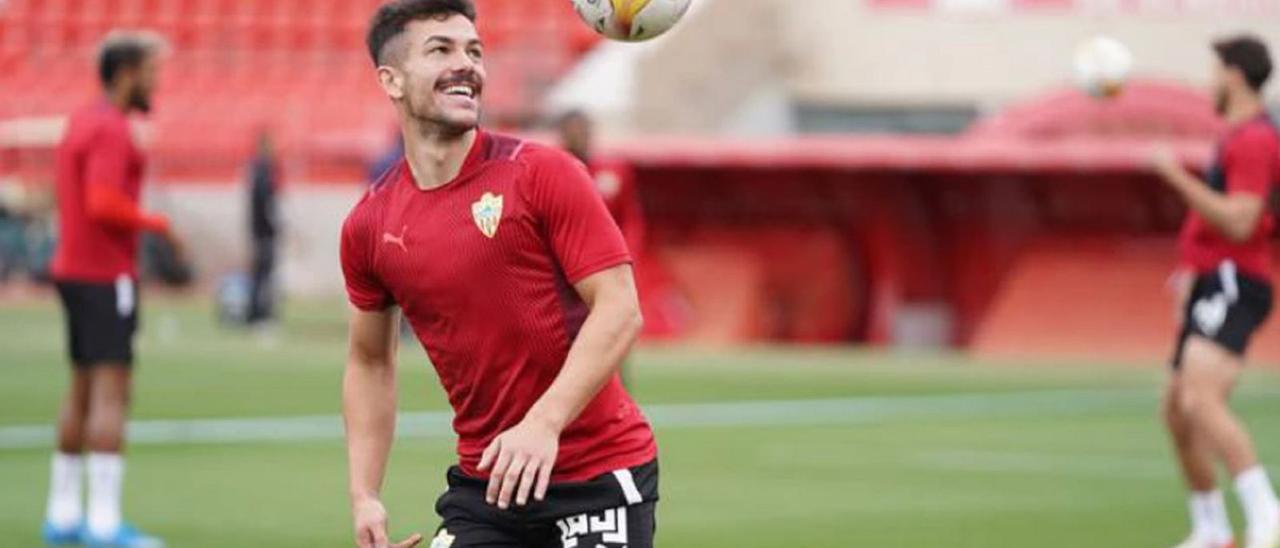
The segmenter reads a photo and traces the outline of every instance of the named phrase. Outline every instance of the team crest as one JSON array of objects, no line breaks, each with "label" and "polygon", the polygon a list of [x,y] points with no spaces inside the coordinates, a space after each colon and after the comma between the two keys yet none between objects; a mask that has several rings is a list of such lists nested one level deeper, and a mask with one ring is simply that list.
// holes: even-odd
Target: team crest
[{"label": "team crest", "polygon": [[430,548],[450,548],[454,543],[456,539],[456,536],[452,535],[445,529],[441,529],[439,533],[432,541]]},{"label": "team crest", "polygon": [[474,220],[480,231],[488,238],[494,238],[499,227],[503,211],[503,196],[486,192],[478,201],[472,204],[472,212]]}]

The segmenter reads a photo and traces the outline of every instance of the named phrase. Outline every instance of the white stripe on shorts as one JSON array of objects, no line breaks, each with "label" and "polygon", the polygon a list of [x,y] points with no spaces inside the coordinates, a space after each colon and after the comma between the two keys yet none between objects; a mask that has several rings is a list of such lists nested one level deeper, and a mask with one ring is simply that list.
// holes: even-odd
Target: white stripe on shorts
[{"label": "white stripe on shorts", "polygon": [[613,474],[617,480],[624,494],[626,500],[629,505],[634,505],[643,502],[643,498],[637,487],[630,469],[613,470]]},{"label": "white stripe on shorts", "polygon": [[126,318],[130,316],[134,310],[135,304],[134,286],[131,278],[126,275],[120,275],[115,281],[116,304],[118,315],[122,318]]},{"label": "white stripe on shorts", "polygon": [[1237,301],[1239,296],[1239,291],[1237,279],[1237,269],[1234,261],[1228,260],[1220,264],[1219,269],[1219,275],[1223,288],[1223,292],[1229,303],[1233,303]]}]

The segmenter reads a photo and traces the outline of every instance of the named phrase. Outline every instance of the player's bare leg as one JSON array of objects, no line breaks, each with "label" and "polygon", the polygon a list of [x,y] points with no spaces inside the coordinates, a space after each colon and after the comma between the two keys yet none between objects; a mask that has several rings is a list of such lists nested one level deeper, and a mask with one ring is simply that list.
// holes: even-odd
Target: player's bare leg
[{"label": "player's bare leg", "polygon": [[1243,365],[1240,358],[1211,341],[1193,335],[1185,343],[1180,402],[1184,411],[1191,419],[1195,435],[1202,436],[1217,458],[1221,459],[1235,480],[1235,485],[1249,525],[1247,548],[1274,548],[1280,545],[1280,504],[1265,471],[1259,464],[1252,439],[1229,406],[1228,402]]},{"label": "player's bare leg", "polygon": [[1172,440],[1183,477],[1191,493],[1188,503],[1192,524],[1192,533],[1178,548],[1218,547],[1233,546],[1233,534],[1223,495],[1216,486],[1212,453],[1203,437],[1196,435],[1191,419],[1185,412],[1181,404],[1182,382],[1180,373],[1175,371],[1169,378],[1162,400],[1161,415]]},{"label": "player's bare leg", "polygon": [[64,540],[71,542],[77,538],[84,518],[84,508],[82,499],[84,470],[83,455],[90,397],[90,372],[78,364],[73,369],[72,379],[60,408],[57,431],[57,449],[51,462],[49,496],[47,504],[44,537],[54,543]]},{"label": "player's bare leg", "polygon": [[1211,450],[1203,439],[1195,435],[1190,418],[1182,408],[1180,394],[1182,385],[1179,373],[1174,373],[1170,378],[1162,400],[1162,417],[1170,434],[1184,478],[1189,488],[1196,492],[1212,491],[1215,487],[1215,477]]},{"label": "player's bare leg", "polygon": [[109,537],[122,527],[121,499],[124,465],[121,453],[130,394],[131,373],[129,368],[122,364],[98,364],[90,369],[91,373],[89,415],[86,437],[89,488],[86,526],[91,536]]},{"label": "player's bare leg", "polygon": [[83,452],[85,445],[85,433],[90,401],[90,374],[88,370],[78,366],[73,371],[71,381],[59,412],[57,438],[57,447],[59,452],[69,455],[78,455]]}]

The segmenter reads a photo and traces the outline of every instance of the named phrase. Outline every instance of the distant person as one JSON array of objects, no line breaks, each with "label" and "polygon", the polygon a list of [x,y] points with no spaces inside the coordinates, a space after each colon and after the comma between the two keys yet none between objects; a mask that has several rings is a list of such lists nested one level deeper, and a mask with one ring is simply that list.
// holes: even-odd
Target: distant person
[{"label": "distant person", "polygon": [[1241,372],[1249,340],[1270,314],[1273,296],[1269,245],[1274,219],[1266,204],[1275,184],[1280,181],[1280,135],[1265,111],[1260,93],[1273,68],[1266,46],[1255,37],[1243,36],[1217,42],[1213,46],[1218,63],[1214,73],[1214,91],[1218,111],[1231,127],[1218,144],[1216,157],[1204,180],[1185,170],[1167,151],[1156,154],[1155,169],[1190,208],[1180,238],[1181,261],[1187,271],[1182,323],[1162,408],[1190,494],[1192,532],[1181,548],[1233,547],[1233,536],[1221,491],[1216,488],[1215,465],[1223,462],[1232,477],[1248,526],[1245,548],[1277,548],[1280,544],[1280,504],[1266,471],[1259,461],[1251,437],[1227,403]]},{"label": "distant person", "polygon": [[571,110],[560,117],[558,128],[562,146],[587,166],[597,190],[601,195],[615,221],[623,233],[633,257],[638,257],[644,252],[645,236],[645,219],[636,184],[634,169],[631,165],[621,159],[595,154],[595,134],[593,121],[585,111]]},{"label": "distant person", "polygon": [[388,171],[398,165],[403,158],[404,154],[403,142],[398,127],[393,136],[393,141],[388,148],[381,153],[369,166],[367,174],[367,181],[371,184],[377,182]]},{"label": "distant person", "polygon": [[[645,242],[645,220],[636,185],[634,172],[631,165],[621,160],[595,154],[595,131],[593,121],[585,111],[574,109],[560,116],[558,127],[561,146],[586,166],[598,191],[623,235],[634,262],[633,267],[637,273],[637,279],[643,265],[639,264]],[[632,368],[623,363],[620,374],[625,385],[630,385]]]},{"label": "distant person", "polygon": [[396,424],[396,318],[402,310],[426,349],[453,406],[459,464],[447,470],[448,489],[435,504],[442,521],[432,546],[453,548],[595,546],[653,548],[658,496],[657,446],[649,424],[618,378],[617,369],[640,331],[641,319],[628,249],[583,167],[563,151],[480,129],[480,106],[486,83],[484,48],[475,28],[476,9],[470,0],[400,0],[384,4],[373,18],[367,41],[380,85],[397,110],[405,143],[406,157],[372,186],[347,217],[341,233],[341,262],[351,306],[349,345],[343,391],[351,499],[356,542],[361,548],[410,547],[423,540],[419,534],[394,544],[387,537],[387,514],[380,495]]},{"label": "distant person", "polygon": [[[105,92],[102,98],[72,113],[56,156],[56,186],[59,221],[59,238],[51,270],[67,317],[69,351],[73,368],[72,382],[61,409],[58,426],[57,451],[52,459],[51,486],[42,538],[51,545],[82,543],[88,546],[138,547],[159,545],[159,541],[127,525],[122,518],[121,498],[124,469],[124,433],[132,382],[133,342],[138,320],[137,259],[140,233],[147,230],[164,236],[175,249],[181,249],[166,217],[139,209],[145,158],[132,136],[128,115],[149,112],[162,44],[148,35],[112,34],[103,43],[98,54],[98,73]],[[88,481],[87,516],[81,502],[81,483],[86,463]]]},{"label": "distant person", "polygon": [[250,295],[247,322],[251,325],[261,325],[275,320],[276,285],[274,279],[278,245],[279,221],[278,191],[280,184],[280,170],[272,138],[266,131],[259,135],[254,156],[250,164],[248,181],[249,193],[249,218],[251,241]]}]

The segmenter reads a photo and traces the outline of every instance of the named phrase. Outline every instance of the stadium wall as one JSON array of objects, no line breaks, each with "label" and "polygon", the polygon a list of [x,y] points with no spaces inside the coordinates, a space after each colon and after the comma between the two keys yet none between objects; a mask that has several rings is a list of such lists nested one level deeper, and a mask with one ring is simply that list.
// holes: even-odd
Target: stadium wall
[{"label": "stadium wall", "polygon": [[[849,1],[845,0],[713,0],[712,4],[692,14],[691,27],[714,28],[716,32],[678,32],[638,59],[633,110],[610,129],[619,132],[642,130],[682,133],[787,133],[797,128],[796,109],[805,105],[845,108],[913,110],[941,107],[993,112],[1006,103],[1070,82],[1073,48],[1089,35],[1106,34],[1126,42],[1135,53],[1137,74],[1203,86],[1212,63],[1209,41],[1226,34],[1249,31],[1280,45],[1280,25],[1258,23],[1280,17],[1280,2],[1173,2],[890,0]],[[791,111],[791,118],[757,117],[761,90],[772,90],[773,110]],[[1280,98],[1280,86],[1271,86],[1272,98]]]}]

